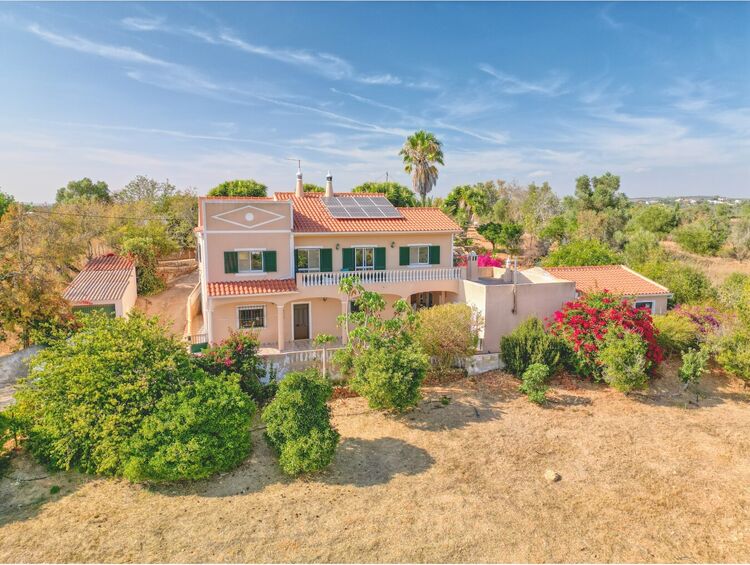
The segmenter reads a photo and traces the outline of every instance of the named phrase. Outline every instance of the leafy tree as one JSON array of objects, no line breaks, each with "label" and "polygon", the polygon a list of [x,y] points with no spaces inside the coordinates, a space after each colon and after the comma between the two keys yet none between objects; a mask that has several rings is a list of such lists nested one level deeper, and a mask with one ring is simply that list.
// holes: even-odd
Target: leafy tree
[{"label": "leafy tree", "polygon": [[204,479],[218,472],[227,471],[237,466],[247,457],[251,449],[250,427],[255,405],[241,391],[236,378],[215,378],[205,375],[172,394],[163,395],[157,402],[152,412],[144,418],[138,430],[127,443],[125,464],[123,470],[124,477],[134,482],[169,482],[187,479],[194,480]]},{"label": "leafy tree", "polygon": [[41,214],[30,214],[28,209],[22,205],[12,204],[0,220],[0,341],[4,341],[13,335],[17,336],[23,348],[35,343],[44,344],[55,335],[58,329],[69,327],[74,324],[69,303],[62,298],[65,281],[63,274],[67,272],[66,264],[72,261],[70,254],[72,245],[60,245],[65,238],[59,224],[48,221],[48,216]]},{"label": "leafy tree", "polygon": [[487,193],[477,185],[464,185],[454,187],[449,193],[443,202],[442,206],[442,210],[456,220],[460,225],[465,227],[472,223],[481,216],[486,214],[489,209],[487,198]]},{"label": "leafy tree", "polygon": [[95,184],[89,177],[85,177],[76,181],[70,181],[66,186],[59,189],[56,195],[56,202],[60,203],[65,202],[79,200],[96,200],[106,202],[111,202],[111,197],[107,183],[103,181],[97,181]]},{"label": "leafy tree", "polygon": [[634,209],[632,217],[629,222],[628,229],[636,231],[640,230],[653,233],[660,237],[664,237],[677,227],[679,223],[679,212],[677,207],[672,207],[662,204],[651,204],[649,205],[641,205]]},{"label": "leafy tree", "polygon": [[135,202],[144,201],[153,203],[154,202],[161,201],[173,195],[177,192],[176,187],[167,181],[161,182],[155,180],[141,175],[138,175],[122,189],[114,193],[114,200],[120,202]]},{"label": "leafy tree", "polygon": [[138,293],[146,295],[161,291],[164,287],[164,282],[157,276],[158,258],[175,251],[177,246],[168,233],[164,223],[156,221],[150,221],[144,224],[127,224],[121,227],[111,238],[113,244],[120,254],[133,258],[136,268]]},{"label": "leafy tree", "polygon": [[[16,395],[19,416],[24,423],[27,445],[34,456],[55,469],[78,469],[84,472],[117,476],[133,473],[133,477],[160,480],[197,477],[179,473],[202,469],[197,476],[205,476],[208,468],[225,469],[227,460],[236,461],[247,454],[249,443],[237,442],[237,433],[248,433],[251,405],[235,383],[228,379],[215,379],[196,367],[182,343],[167,333],[157,320],[135,312],[124,318],[111,318],[100,313],[85,316],[83,327],[69,339],[59,339],[31,359],[29,377],[20,383]],[[210,454],[206,450],[221,443],[227,444],[219,452]],[[226,423],[241,424],[240,432],[235,426],[225,427]],[[133,453],[142,447],[146,452]],[[154,457],[151,464],[143,460]]]},{"label": "leafy tree", "polygon": [[539,234],[540,238],[545,241],[557,243],[561,245],[567,243],[570,237],[570,228],[568,219],[564,215],[559,215],[551,218],[543,227]]},{"label": "leafy tree", "polygon": [[645,388],[648,382],[648,376],[647,372],[650,364],[647,358],[648,345],[644,339],[636,333],[612,329],[605,335],[597,356],[602,368],[602,374],[604,381],[617,390],[627,393],[639,389]]},{"label": "leafy tree", "polygon": [[399,154],[403,160],[405,172],[411,174],[414,190],[421,198],[423,206],[427,195],[437,183],[438,171],[436,164],[444,165],[442,145],[432,133],[421,130],[409,136]]},{"label": "leafy tree", "polygon": [[256,197],[263,197],[267,195],[267,186],[252,179],[247,179],[243,180],[232,180],[223,182],[208,191],[208,196],[218,196],[241,197],[245,196]]},{"label": "leafy tree", "polygon": [[353,193],[378,193],[383,194],[395,207],[413,207],[417,204],[414,193],[407,187],[395,182],[383,182],[377,183],[368,181],[352,189]]},{"label": "leafy tree", "polygon": [[520,205],[521,221],[524,232],[529,234],[535,240],[539,240],[542,236],[542,232],[551,221],[559,215],[561,208],[559,199],[554,193],[548,183],[544,182],[540,187],[533,183],[527,187],[525,197]]},{"label": "leafy tree", "polygon": [[492,222],[482,225],[477,228],[477,232],[493,244],[493,254],[497,246],[501,247],[512,254],[517,254],[520,250],[520,245],[523,234],[523,227],[519,224],[513,222],[509,222],[502,224]]},{"label": "leafy tree", "polygon": [[309,370],[302,372],[293,372],[286,375],[279,385],[278,393],[274,399],[263,411],[262,418],[266,426],[266,440],[279,457],[279,465],[284,472],[291,475],[319,471],[331,464],[340,436],[330,423],[330,410],[327,403],[332,394],[332,387],[329,381],[314,370]]},{"label": "leafy tree", "polygon": [[714,255],[721,249],[729,234],[729,229],[727,224],[714,215],[714,217],[697,221],[681,227],[675,231],[674,236],[678,244],[686,250],[695,253],[703,255]]},{"label": "leafy tree", "polygon": [[423,308],[417,312],[417,326],[415,338],[424,353],[428,355],[439,373],[448,370],[458,359],[464,359],[476,353],[479,339],[479,331],[482,324],[482,318],[478,311],[466,304],[455,303],[439,305],[429,308]]},{"label": "leafy tree", "polygon": [[379,293],[364,290],[357,277],[344,277],[340,284],[340,292],[350,298],[354,297],[356,311],[343,316],[343,323],[347,329],[349,337],[346,347],[335,354],[335,361],[344,372],[351,374],[350,386],[353,390],[367,399],[371,409],[393,409],[401,411],[416,405],[420,397],[420,387],[428,367],[428,359],[415,342],[414,338],[418,322],[416,314],[405,300],[397,300],[393,306],[394,317],[390,319],[382,319],[386,303]]},{"label": "leafy tree", "polygon": [[550,368],[542,363],[533,363],[523,372],[522,379],[522,383],[519,388],[520,392],[526,394],[529,400],[537,404],[544,404],[546,401],[546,394],[549,388],[547,383],[550,373]]},{"label": "leafy tree", "polygon": [[737,305],[743,303],[745,287],[750,285],[750,275],[738,272],[734,272],[728,276],[718,289],[718,300],[723,307],[729,310],[735,309]]},{"label": "leafy tree", "polygon": [[304,183],[303,186],[303,191],[306,192],[310,192],[323,193],[325,192],[325,188],[319,185],[318,185],[311,183]]},{"label": "leafy tree", "polygon": [[7,193],[0,191],[0,219],[2,217],[10,206],[15,200],[13,196]]},{"label": "leafy tree", "polygon": [[542,322],[537,317],[531,317],[520,324],[515,330],[500,339],[500,356],[506,368],[513,374],[520,377],[532,364],[543,364],[554,372],[562,360],[565,353],[565,346],[560,340],[546,331]]},{"label": "leafy tree", "polygon": [[561,246],[548,255],[541,263],[545,266],[571,266],[602,265],[619,264],[621,261],[621,257],[603,242],[596,240],[577,240]]},{"label": "leafy tree", "polygon": [[624,249],[623,256],[625,263],[634,268],[648,261],[660,252],[659,241],[658,237],[654,232],[640,229],[631,233]]},{"label": "leafy tree", "polygon": [[181,249],[195,248],[195,239],[194,228],[197,224],[198,218],[198,199],[194,192],[188,191],[177,191],[161,199],[156,204],[153,211],[165,217],[166,231],[170,239]]},{"label": "leafy tree", "polygon": [[608,172],[599,177],[590,177],[583,175],[576,180],[575,198],[564,200],[569,212],[575,219],[577,234],[578,239],[600,239],[611,245],[619,245],[622,241],[622,233],[628,221],[630,214],[630,205],[626,195],[620,192],[620,178]]},{"label": "leafy tree", "polygon": [[[731,234],[729,238],[729,242],[732,248],[733,255],[740,261],[744,261],[750,258],[750,216],[738,218],[731,229]],[[0,215],[2,213],[0,209]]]}]

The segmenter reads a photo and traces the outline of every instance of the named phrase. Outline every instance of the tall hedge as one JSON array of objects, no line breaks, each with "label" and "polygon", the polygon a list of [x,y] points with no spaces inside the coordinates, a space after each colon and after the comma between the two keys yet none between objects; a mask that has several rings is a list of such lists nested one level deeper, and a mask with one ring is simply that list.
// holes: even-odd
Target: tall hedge
[{"label": "tall hedge", "polygon": [[553,372],[561,361],[565,350],[564,344],[557,338],[546,331],[541,320],[532,316],[524,321],[511,333],[501,338],[500,345],[501,358],[507,369],[516,376],[521,377],[529,366],[533,364],[544,364]]}]

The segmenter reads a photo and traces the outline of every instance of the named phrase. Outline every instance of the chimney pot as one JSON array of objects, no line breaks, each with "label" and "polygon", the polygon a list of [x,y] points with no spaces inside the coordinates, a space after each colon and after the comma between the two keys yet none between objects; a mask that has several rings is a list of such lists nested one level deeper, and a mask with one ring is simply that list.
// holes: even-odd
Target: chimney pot
[{"label": "chimney pot", "polygon": [[326,178],[326,184],[324,196],[327,197],[333,197],[334,195],[332,181],[332,175],[330,171],[328,171]]},{"label": "chimney pot", "polygon": [[296,181],[295,196],[301,198],[304,196],[304,190],[303,179],[301,169],[298,169],[296,176]]}]

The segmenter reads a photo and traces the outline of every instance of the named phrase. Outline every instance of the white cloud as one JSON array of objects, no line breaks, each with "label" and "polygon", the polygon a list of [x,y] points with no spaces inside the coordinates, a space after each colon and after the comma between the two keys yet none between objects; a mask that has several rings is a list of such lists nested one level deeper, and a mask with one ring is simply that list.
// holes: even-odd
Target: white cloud
[{"label": "white cloud", "polygon": [[390,74],[381,74],[379,75],[368,75],[370,76],[362,75],[358,76],[355,80],[362,83],[366,84],[377,85],[398,85],[402,83],[401,79]]},{"label": "white cloud", "polygon": [[508,94],[516,94],[533,93],[548,96],[558,96],[566,92],[563,87],[567,79],[563,76],[557,73],[551,73],[547,79],[536,82],[527,81],[496,69],[490,65],[485,63],[478,64],[478,69],[496,79],[501,90]]},{"label": "white cloud", "polygon": [[552,172],[548,170],[538,170],[530,172],[527,176],[530,178],[532,178],[549,177],[552,173]]}]

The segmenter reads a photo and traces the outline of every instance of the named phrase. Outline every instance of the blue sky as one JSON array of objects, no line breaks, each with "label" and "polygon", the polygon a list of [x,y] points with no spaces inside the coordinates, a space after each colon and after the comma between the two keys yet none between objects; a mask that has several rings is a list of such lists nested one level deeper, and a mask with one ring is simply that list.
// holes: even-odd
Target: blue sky
[{"label": "blue sky", "polygon": [[406,135],[421,127],[434,131],[444,143],[445,161],[434,195],[445,195],[454,185],[499,178],[523,183],[549,181],[559,194],[571,194],[576,176],[611,171],[622,176],[624,191],[631,196],[686,194],[750,195],[750,3],[150,3],[0,4],[0,105],[0,188],[24,200],[51,201],[58,186],[82,175],[104,180],[115,190],[138,174],[169,180],[183,188],[195,187],[201,194],[224,179],[253,177],[275,190],[292,190],[297,165],[288,158],[301,158],[306,182],[323,183],[326,170],[332,170],[335,188],[343,191],[364,181],[391,178],[410,185],[397,154]]}]

